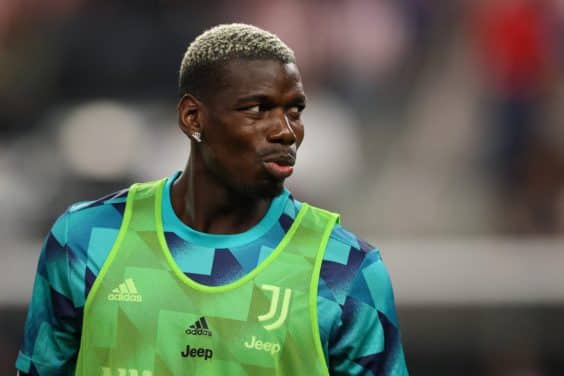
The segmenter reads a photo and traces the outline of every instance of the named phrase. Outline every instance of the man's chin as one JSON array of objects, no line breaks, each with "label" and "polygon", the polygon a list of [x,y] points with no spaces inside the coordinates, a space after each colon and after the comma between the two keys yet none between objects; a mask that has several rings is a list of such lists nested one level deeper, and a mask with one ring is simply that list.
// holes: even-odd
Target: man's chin
[{"label": "man's chin", "polygon": [[283,182],[280,182],[280,184],[274,185],[266,189],[262,192],[262,197],[265,198],[273,198],[279,195],[283,192],[284,188],[284,186]]},{"label": "man's chin", "polygon": [[245,190],[244,194],[250,198],[272,199],[279,195],[283,192],[284,188],[284,181],[282,180],[280,181],[269,181],[263,184],[253,187],[249,187]]}]

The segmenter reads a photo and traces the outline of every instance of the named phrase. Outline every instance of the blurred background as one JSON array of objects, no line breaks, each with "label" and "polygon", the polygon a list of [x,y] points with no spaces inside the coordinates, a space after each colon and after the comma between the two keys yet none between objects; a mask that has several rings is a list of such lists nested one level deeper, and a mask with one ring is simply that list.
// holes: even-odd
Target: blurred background
[{"label": "blurred background", "polygon": [[413,375],[564,375],[564,94],[564,0],[289,0],[285,1],[77,0],[0,0],[0,8],[0,306],[0,373],[12,375],[41,244],[55,218],[73,202],[97,198],[137,181],[161,178],[183,168],[190,146],[176,125],[176,94],[178,66],[189,42],[202,31],[221,22],[248,22],[276,33],[295,50],[309,99],[304,118],[307,136],[298,156],[297,169],[289,184],[296,197],[341,213],[343,224],[380,248],[392,276],[408,365]]}]

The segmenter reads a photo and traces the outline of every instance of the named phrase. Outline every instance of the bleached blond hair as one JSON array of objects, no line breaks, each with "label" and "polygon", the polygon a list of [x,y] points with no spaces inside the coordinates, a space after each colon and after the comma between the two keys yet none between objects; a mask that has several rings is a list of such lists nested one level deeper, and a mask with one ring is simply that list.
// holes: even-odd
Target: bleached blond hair
[{"label": "bleached blond hair", "polygon": [[215,26],[199,35],[189,46],[183,57],[180,68],[179,79],[180,95],[191,92],[204,90],[201,85],[205,85],[205,77],[211,75],[212,71],[220,64],[235,58],[252,59],[273,59],[285,63],[295,63],[294,52],[276,35],[255,26],[241,23],[234,23]]}]

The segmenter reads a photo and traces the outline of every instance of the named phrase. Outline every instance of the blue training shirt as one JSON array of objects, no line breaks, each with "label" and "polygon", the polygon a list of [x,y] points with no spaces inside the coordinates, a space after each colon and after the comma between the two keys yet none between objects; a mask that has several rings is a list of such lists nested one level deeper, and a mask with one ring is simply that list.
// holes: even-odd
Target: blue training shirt
[{"label": "blue training shirt", "polygon": [[[39,259],[33,292],[26,320],[23,344],[16,362],[16,367],[22,375],[73,375],[79,346],[85,300],[118,234],[124,212],[128,190],[126,189],[91,202],[75,204],[57,219],[45,241]],[[407,375],[390,278],[378,251],[341,226],[337,224],[332,231],[322,263],[318,291],[318,318],[321,340],[330,373],[342,375]],[[273,251],[294,221],[301,204],[286,190],[273,200],[268,211],[258,224],[243,233],[232,235],[222,235],[202,233],[188,227],[174,213],[170,197],[171,184],[181,173],[176,173],[167,180],[163,196],[163,222],[166,241],[174,259],[182,271],[190,278],[202,284],[216,286],[233,282],[252,270]]]}]

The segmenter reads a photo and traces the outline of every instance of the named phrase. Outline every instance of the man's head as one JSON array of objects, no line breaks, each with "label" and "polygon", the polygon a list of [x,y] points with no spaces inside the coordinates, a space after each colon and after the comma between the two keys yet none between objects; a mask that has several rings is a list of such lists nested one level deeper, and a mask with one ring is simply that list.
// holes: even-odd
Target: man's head
[{"label": "man's head", "polygon": [[209,95],[213,95],[213,92],[221,82],[222,69],[227,61],[237,58],[246,59],[268,59],[277,60],[284,63],[295,63],[294,53],[288,46],[275,35],[252,25],[234,23],[214,27],[199,35],[189,46],[182,60],[179,77],[179,93],[181,98],[186,92],[196,96],[204,101]]},{"label": "man's head", "polygon": [[183,59],[180,74],[180,92],[182,96],[178,105],[179,126],[192,139],[191,166],[198,179],[246,196],[271,197],[281,192],[285,180],[292,172],[297,148],[303,139],[303,125],[300,118],[301,112],[305,106],[305,96],[299,71],[295,63],[293,52],[276,36],[253,26],[237,24],[219,26],[205,32],[190,45]]}]

